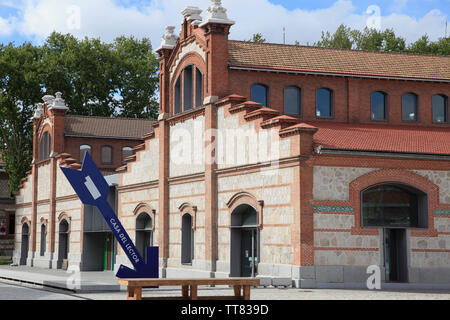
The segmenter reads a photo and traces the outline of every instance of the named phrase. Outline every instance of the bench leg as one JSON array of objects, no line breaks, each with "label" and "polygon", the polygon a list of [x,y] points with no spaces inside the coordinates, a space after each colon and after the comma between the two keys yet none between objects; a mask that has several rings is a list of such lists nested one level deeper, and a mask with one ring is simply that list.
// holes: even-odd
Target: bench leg
[{"label": "bench leg", "polygon": [[127,300],[142,300],[142,287],[132,287],[128,286],[127,289]]},{"label": "bench leg", "polygon": [[189,295],[189,286],[187,285],[183,285],[182,288],[182,297],[183,297],[187,298]]},{"label": "bench leg", "polygon": [[243,299],[246,300],[250,300],[250,289],[251,289],[250,285],[244,285],[244,292]]},{"label": "bench leg", "polygon": [[239,285],[234,285],[234,295],[236,299],[240,299],[242,297],[241,294],[241,286]]},{"label": "bench leg", "polygon": [[191,285],[190,288],[190,299],[193,300],[197,300],[198,288],[198,286],[196,285]]}]

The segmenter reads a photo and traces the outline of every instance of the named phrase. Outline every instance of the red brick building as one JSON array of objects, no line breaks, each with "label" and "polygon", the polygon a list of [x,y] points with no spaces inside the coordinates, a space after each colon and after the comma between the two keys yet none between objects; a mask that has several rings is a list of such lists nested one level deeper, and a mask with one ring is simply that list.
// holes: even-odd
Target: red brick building
[{"label": "red brick building", "polygon": [[[117,210],[120,219],[141,252],[148,244],[160,247],[160,274],[165,277],[200,276],[204,277],[257,276],[266,284],[306,287],[366,287],[368,266],[378,266],[383,283],[401,283],[405,286],[450,287],[450,132],[448,99],[450,95],[450,57],[441,56],[370,52],[272,44],[260,44],[228,40],[229,31],[234,22],[229,20],[220,0],[214,0],[202,19],[200,9],[188,6],[182,13],[184,17],[178,37],[174,33],[175,27],[167,27],[161,46],[157,50],[160,61],[160,117],[126,164],[118,169]],[[78,264],[91,235],[78,226],[69,232],[75,253],[68,263]],[[57,208],[54,212],[72,220],[72,226],[86,220],[85,213]],[[115,247],[112,253],[115,264],[130,264],[123,251]],[[17,223],[26,223],[27,216],[21,213]],[[25,186],[22,196],[30,198],[29,187]],[[16,236],[16,251],[21,239]]]},{"label": "red brick building", "polygon": [[143,142],[143,135],[152,131],[153,120],[140,119],[91,117],[72,115],[65,115],[68,109],[59,92],[54,96],[44,96],[44,104],[39,104],[33,118],[34,132],[32,169],[24,179],[16,198],[16,230],[14,262],[33,266],[61,268],[64,260],[71,260],[72,264],[82,265],[81,254],[91,248],[80,248],[83,228],[89,224],[89,237],[95,238],[94,242],[98,244],[99,256],[110,255],[109,261],[98,261],[98,269],[111,269],[113,244],[110,232],[103,224],[100,214],[91,207],[86,207],[81,204],[58,167],[63,166],[80,169],[85,153],[89,152],[95,162],[111,184],[111,204],[115,207],[115,198],[114,187],[117,183],[114,177],[115,170],[124,164],[126,159],[133,156],[134,152]]}]

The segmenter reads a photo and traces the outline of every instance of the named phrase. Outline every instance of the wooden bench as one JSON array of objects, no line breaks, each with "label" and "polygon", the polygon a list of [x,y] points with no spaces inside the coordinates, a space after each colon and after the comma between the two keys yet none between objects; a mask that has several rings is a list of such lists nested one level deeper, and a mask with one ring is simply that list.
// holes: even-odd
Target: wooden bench
[{"label": "wooden bench", "polygon": [[[144,279],[119,279],[118,284],[127,286],[127,300],[250,300],[250,290],[251,286],[256,286],[260,284],[260,280],[253,278],[194,278],[190,279],[166,278],[157,279],[148,278]],[[181,286],[181,297],[142,297],[142,287],[154,287],[156,286]],[[234,296],[205,296],[199,297],[197,290],[200,285],[209,286],[224,285],[233,286],[234,290]]]}]

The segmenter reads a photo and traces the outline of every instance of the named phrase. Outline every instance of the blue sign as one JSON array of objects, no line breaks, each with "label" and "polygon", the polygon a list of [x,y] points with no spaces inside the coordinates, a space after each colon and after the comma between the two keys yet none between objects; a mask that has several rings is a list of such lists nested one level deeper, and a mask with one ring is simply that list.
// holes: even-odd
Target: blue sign
[{"label": "blue sign", "polygon": [[133,242],[112,209],[107,200],[109,189],[109,185],[93,161],[89,153],[86,153],[84,159],[81,171],[61,167],[61,169],[77,194],[83,204],[97,207],[117,240],[133,265],[134,270],[122,265],[117,269],[116,276],[120,278],[159,278],[158,262],[159,256],[158,247],[146,247],[147,261],[144,260],[136,248]]}]

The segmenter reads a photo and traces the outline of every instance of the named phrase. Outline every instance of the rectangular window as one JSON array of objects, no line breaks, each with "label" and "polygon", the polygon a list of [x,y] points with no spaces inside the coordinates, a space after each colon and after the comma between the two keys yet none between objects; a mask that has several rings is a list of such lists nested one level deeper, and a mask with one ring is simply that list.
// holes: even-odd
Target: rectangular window
[{"label": "rectangular window", "polygon": [[103,146],[101,152],[101,159],[103,164],[112,164],[113,162],[113,151],[112,147],[107,146]]},{"label": "rectangular window", "polygon": [[433,122],[436,123],[447,123],[448,121],[448,98],[442,95],[434,95],[432,98],[432,110]]},{"label": "rectangular window", "polygon": [[332,118],[333,116],[333,107],[334,102],[333,91],[330,90],[325,88],[321,88],[323,89],[318,89],[316,92],[316,116],[319,118]]},{"label": "rectangular window", "polygon": [[416,96],[412,94],[406,94],[402,96],[402,120],[405,121],[417,121],[417,96]]},{"label": "rectangular window", "polygon": [[381,92],[373,92],[371,95],[371,120],[387,120],[387,96],[385,93]]},{"label": "rectangular window", "polygon": [[301,114],[301,96],[300,89],[296,87],[286,87],[284,91],[284,112],[285,114],[299,117]]}]

